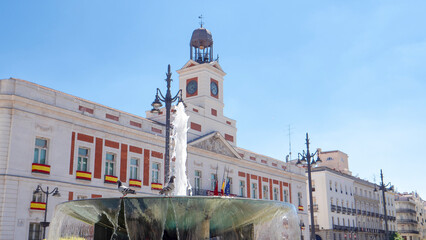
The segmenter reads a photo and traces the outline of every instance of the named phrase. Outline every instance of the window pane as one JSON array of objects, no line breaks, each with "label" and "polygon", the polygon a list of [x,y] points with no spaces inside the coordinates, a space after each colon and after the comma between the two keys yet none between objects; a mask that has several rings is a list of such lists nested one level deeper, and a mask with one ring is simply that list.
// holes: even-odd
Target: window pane
[{"label": "window pane", "polygon": [[106,156],[106,160],[109,160],[114,161],[114,155],[112,154],[107,153]]},{"label": "window pane", "polygon": [[36,144],[36,146],[44,148],[47,147],[47,140],[42,139],[38,138],[36,138],[35,146]]},{"label": "window pane", "polygon": [[82,156],[88,156],[88,149],[83,148],[79,148],[79,150],[78,154]]},{"label": "window pane", "polygon": [[42,164],[45,164],[46,156],[46,151],[45,149],[41,149],[40,152],[40,162],[38,163]]},{"label": "window pane", "polygon": [[131,165],[139,166],[138,165],[138,159],[132,158],[131,161]]},{"label": "window pane", "polygon": [[34,150],[34,158],[33,163],[38,163],[39,161],[39,150],[40,149],[36,148]]}]

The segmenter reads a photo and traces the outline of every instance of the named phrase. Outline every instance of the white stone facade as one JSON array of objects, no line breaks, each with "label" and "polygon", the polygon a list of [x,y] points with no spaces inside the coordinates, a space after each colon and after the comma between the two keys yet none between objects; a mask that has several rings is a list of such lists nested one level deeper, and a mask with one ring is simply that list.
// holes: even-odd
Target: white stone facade
[{"label": "white stone facade", "polygon": [[401,193],[396,195],[395,200],[397,216],[397,225],[398,231],[403,238],[409,240],[421,240],[426,239],[425,231],[426,227],[425,208],[425,202],[417,193],[414,192],[410,193]]},{"label": "white stone facade", "polygon": [[[363,240],[372,239],[385,239],[385,230],[383,208],[381,191],[375,193],[374,189],[378,189],[378,186],[374,184],[351,175],[348,166],[348,159],[345,153],[338,151],[332,151],[328,152],[321,152],[320,156],[323,162],[317,167],[312,169],[313,200],[314,214],[316,233],[322,239],[346,239],[359,239]],[[394,193],[390,192],[386,192],[387,205],[388,229],[390,233],[396,231],[396,215],[393,197]]]},{"label": "white stone facade", "polygon": [[[51,220],[56,205],[65,201],[83,198],[102,197],[120,197],[120,193],[116,190],[116,185],[107,181],[111,177],[115,180],[119,179],[129,186],[132,165],[131,159],[138,160],[137,173],[132,179],[140,183],[141,187],[133,186],[139,196],[158,195],[157,184],[163,184],[164,150],[164,138],[165,128],[161,121],[161,116],[152,116],[148,114],[149,119],[133,115],[29,82],[12,78],[0,80],[0,179],[2,186],[0,190],[0,239],[30,239],[30,226],[35,236],[44,215],[44,210],[31,209],[32,203],[42,202],[46,199],[33,199],[33,192],[38,185],[51,189],[58,187],[61,197],[49,197],[47,207],[47,221]],[[279,160],[236,147],[236,122],[223,116],[222,97],[208,100],[206,96],[199,96],[200,101],[187,99],[188,111],[192,121],[197,121],[202,127],[201,131],[191,128],[188,141],[188,175],[192,186],[199,184],[196,194],[205,194],[212,189],[211,175],[217,173],[220,182],[222,180],[224,169],[228,168],[228,177],[232,179],[231,194],[246,197],[267,199],[273,201],[287,201],[294,204],[299,210],[301,221],[307,224],[306,178],[302,170]],[[45,150],[46,156],[42,164],[34,164],[34,154]],[[106,164],[108,156],[114,156],[111,173],[106,174]],[[159,166],[159,179],[154,181],[155,163]],[[201,70],[211,71],[209,66],[201,66]],[[216,76],[221,90],[223,80]],[[211,116],[211,108],[217,110],[216,116]],[[79,149],[86,149],[87,155],[81,155]],[[47,143],[41,147],[37,145],[38,140]],[[308,229],[304,229],[304,235],[308,237]],[[203,84],[200,76],[200,89]]]}]

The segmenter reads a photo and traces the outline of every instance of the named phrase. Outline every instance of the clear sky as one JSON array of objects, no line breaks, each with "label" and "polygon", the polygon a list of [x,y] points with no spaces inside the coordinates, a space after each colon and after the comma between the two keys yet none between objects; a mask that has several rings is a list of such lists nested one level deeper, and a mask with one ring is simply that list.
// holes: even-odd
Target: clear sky
[{"label": "clear sky", "polygon": [[[380,169],[384,170],[385,182],[391,181],[399,191],[417,191],[426,199],[426,63],[426,1],[365,0],[355,1],[202,1],[80,0],[64,1],[2,0],[0,4],[0,78],[17,77],[143,117],[153,101],[156,87],[165,88],[164,79],[167,65],[171,64],[174,79],[178,79],[176,71],[189,60],[189,41],[193,30],[199,27],[198,15],[203,14],[206,28],[212,32],[214,41],[214,53],[219,54],[220,63],[226,73],[224,87],[225,115],[236,120],[238,129],[237,142],[240,147],[284,160],[289,151],[289,124],[293,156],[304,149],[305,134],[309,131],[312,149],[339,150],[349,154],[350,171],[362,178],[378,182]],[[175,80],[172,91],[177,92],[178,84]]]}]

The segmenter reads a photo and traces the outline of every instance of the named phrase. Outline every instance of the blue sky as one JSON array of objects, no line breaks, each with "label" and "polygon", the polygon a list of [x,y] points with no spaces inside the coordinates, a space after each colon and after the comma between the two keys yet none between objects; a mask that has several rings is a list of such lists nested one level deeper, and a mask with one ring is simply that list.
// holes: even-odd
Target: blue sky
[{"label": "blue sky", "polygon": [[[0,23],[0,78],[14,77],[23,79],[134,114],[145,116],[145,110],[149,109],[157,87],[165,88],[164,78],[168,63],[174,71],[183,66],[189,58],[189,41],[193,30],[199,26],[197,17],[203,13],[205,25],[213,34],[215,54],[219,54],[221,65],[227,74],[224,87],[225,115],[236,120],[238,129],[237,141],[239,146],[260,153],[284,160],[289,150],[288,126],[291,125],[291,140],[293,156],[304,149],[305,132],[309,132],[313,148],[328,150],[341,150],[349,155],[350,170],[361,178],[378,181],[381,167],[384,171],[386,183],[391,181],[399,191],[417,191],[426,199],[425,149],[426,123],[426,28],[425,1],[264,1],[260,2],[234,1],[100,1],[92,0],[54,1],[6,0],[0,2],[0,13],[3,19]],[[178,90],[176,80],[173,84],[174,92]],[[178,80],[177,72],[171,76]]]}]

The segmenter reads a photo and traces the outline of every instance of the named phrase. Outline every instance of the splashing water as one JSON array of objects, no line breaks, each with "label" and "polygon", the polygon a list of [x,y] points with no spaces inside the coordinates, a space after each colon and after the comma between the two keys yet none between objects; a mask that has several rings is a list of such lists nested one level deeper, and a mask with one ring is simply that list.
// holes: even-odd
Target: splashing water
[{"label": "splashing water", "polygon": [[175,157],[175,183],[174,195],[179,196],[187,196],[187,190],[191,188],[186,173],[187,146],[187,134],[188,128],[187,124],[189,117],[185,112],[185,108],[183,103],[179,103],[176,109],[176,113],[175,117],[173,121],[173,138],[175,143],[172,158]]}]

